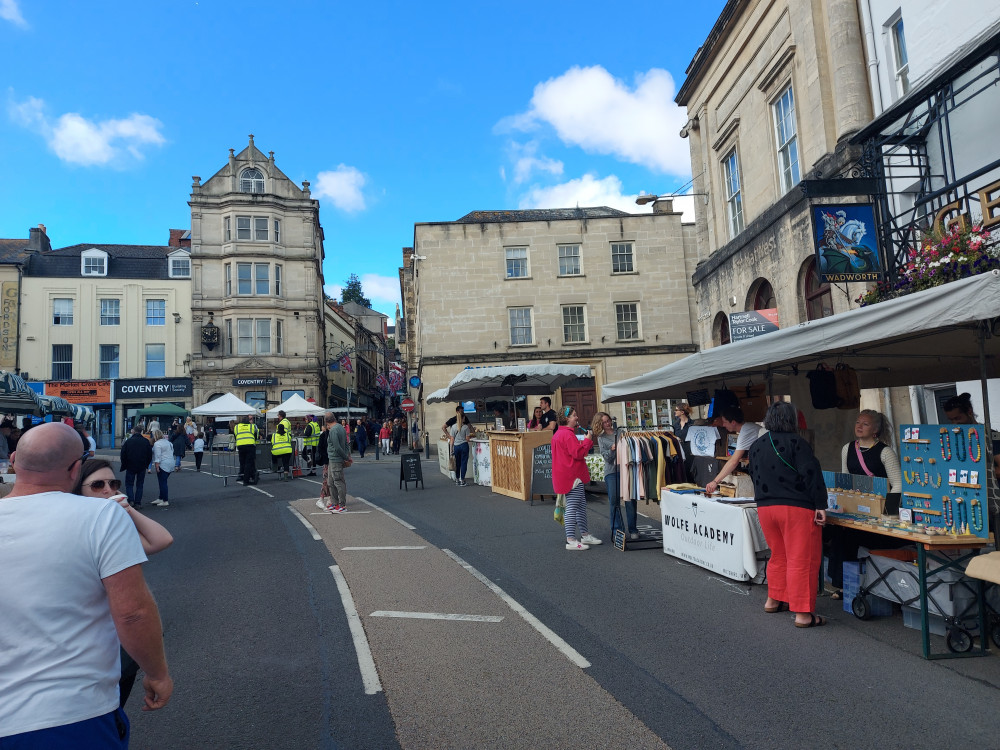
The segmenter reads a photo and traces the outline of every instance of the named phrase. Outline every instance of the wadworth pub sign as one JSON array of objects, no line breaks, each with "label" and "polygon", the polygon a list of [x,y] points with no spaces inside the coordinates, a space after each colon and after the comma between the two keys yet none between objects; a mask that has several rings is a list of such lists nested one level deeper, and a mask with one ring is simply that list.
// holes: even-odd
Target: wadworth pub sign
[{"label": "wadworth pub sign", "polygon": [[873,205],[869,204],[844,204],[840,205],[816,205],[812,206],[814,238],[817,256],[817,271],[821,283],[846,282],[870,282],[882,280],[886,274],[879,251]]}]

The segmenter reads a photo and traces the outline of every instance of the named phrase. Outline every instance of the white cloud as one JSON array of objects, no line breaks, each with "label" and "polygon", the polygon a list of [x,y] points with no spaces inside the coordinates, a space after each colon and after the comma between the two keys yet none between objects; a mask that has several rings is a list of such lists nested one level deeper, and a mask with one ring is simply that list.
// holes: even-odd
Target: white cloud
[{"label": "white cloud", "polygon": [[18,26],[27,27],[28,25],[22,14],[18,5],[17,0],[0,0],[0,19],[6,20]]},{"label": "white cloud", "polygon": [[563,162],[546,157],[538,154],[539,145],[537,141],[530,141],[524,144],[512,142],[509,148],[511,159],[514,163],[514,171],[513,180],[514,184],[520,184],[526,182],[537,172],[545,172],[557,176],[562,176],[564,168]]},{"label": "white cloud", "polygon": [[[576,178],[560,184],[545,187],[535,185],[522,195],[519,202],[519,209],[540,208],[562,208],[607,206],[631,213],[648,213],[652,211],[652,204],[641,206],[634,204],[638,194],[624,194],[621,180],[615,175],[599,178],[592,174],[586,174],[580,178]],[[674,199],[673,209],[683,211],[682,222],[694,222],[693,196],[681,196]]]},{"label": "white cloud", "polygon": [[356,168],[341,163],[335,170],[322,172],[317,175],[316,184],[312,191],[316,198],[329,198],[336,208],[347,212],[357,212],[366,209],[366,202],[362,190],[367,180],[366,176]]},{"label": "white cloud", "polygon": [[600,65],[583,68],[575,66],[562,75],[539,84],[535,87],[529,111],[503,119],[495,128],[500,132],[537,130],[542,123],[550,125],[563,142],[591,153],[607,154],[663,173],[686,175],[691,171],[688,143],[678,133],[688,119],[685,110],[674,103],[676,88],[673,78],[666,70],[654,69],[636,75],[633,87],[614,77]]},{"label": "white cloud", "polygon": [[159,146],[165,143],[165,139],[160,131],[164,124],[149,115],[133,114],[123,119],[90,120],[77,113],[65,113],[54,121],[47,116],[44,101],[35,97],[29,97],[21,102],[11,102],[8,109],[9,115],[13,121],[42,135],[53,152],[63,161],[84,166],[99,166],[119,164],[132,160],[142,160],[144,156],[143,149],[147,146]]}]

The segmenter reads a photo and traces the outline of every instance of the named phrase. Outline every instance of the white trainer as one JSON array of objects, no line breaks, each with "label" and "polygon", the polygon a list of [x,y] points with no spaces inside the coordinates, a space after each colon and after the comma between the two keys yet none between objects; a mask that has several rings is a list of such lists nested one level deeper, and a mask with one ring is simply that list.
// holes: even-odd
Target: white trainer
[{"label": "white trainer", "polygon": [[585,534],[587,535],[583,536],[581,541],[586,545],[590,545],[590,546],[602,544],[602,540],[599,539],[590,534]]},{"label": "white trainer", "polygon": [[585,550],[589,549],[589,546],[578,541],[574,540],[567,540],[566,547],[567,550]]},{"label": "white trainer", "polygon": [[318,499],[316,502],[316,506],[321,510],[326,510],[327,508],[326,504],[321,500]]}]

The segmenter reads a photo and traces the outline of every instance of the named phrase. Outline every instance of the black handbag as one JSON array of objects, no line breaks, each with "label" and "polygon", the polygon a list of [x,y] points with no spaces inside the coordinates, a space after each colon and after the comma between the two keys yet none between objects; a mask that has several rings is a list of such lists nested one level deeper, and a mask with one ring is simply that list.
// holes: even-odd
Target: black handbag
[{"label": "black handbag", "polygon": [[816,369],[806,374],[809,381],[810,394],[813,408],[818,410],[836,408],[839,404],[837,390],[836,373],[825,364],[819,363]]}]

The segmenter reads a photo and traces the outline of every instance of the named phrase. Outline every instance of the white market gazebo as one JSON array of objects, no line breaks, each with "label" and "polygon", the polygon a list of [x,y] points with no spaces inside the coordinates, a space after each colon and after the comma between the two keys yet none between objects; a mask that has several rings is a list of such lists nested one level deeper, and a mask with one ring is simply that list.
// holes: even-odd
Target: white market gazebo
[{"label": "white market gazebo", "polygon": [[259,414],[259,410],[240,399],[234,393],[228,392],[226,394],[205,404],[191,409],[191,414],[197,416],[224,417],[236,417]]},{"label": "white market gazebo", "polygon": [[270,419],[274,419],[278,417],[278,411],[284,411],[287,417],[302,417],[314,415],[321,415],[325,410],[317,404],[306,400],[300,394],[294,394],[284,402],[266,412],[266,417]]}]

